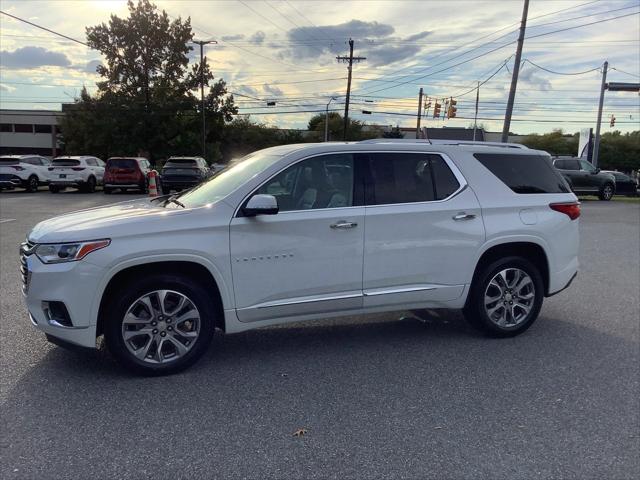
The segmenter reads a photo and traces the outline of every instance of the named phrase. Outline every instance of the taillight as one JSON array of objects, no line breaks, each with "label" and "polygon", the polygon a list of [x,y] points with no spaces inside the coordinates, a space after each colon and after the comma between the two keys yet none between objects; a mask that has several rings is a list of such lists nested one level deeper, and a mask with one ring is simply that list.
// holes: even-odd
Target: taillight
[{"label": "taillight", "polygon": [[554,203],[549,205],[550,208],[555,211],[566,214],[572,220],[577,219],[580,215],[580,202],[573,202],[571,203]]},{"label": "taillight", "polygon": [[81,171],[85,169],[84,167],[72,167],[72,170],[75,171]]}]

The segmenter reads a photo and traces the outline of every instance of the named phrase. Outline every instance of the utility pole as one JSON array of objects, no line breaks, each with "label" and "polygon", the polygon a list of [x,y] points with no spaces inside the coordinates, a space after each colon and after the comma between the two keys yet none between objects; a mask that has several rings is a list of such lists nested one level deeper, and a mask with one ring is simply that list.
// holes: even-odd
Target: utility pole
[{"label": "utility pole", "polygon": [[598,166],[598,160],[600,139],[600,135],[602,115],[603,106],[606,87],[606,79],[608,67],[608,61],[605,61],[603,65],[602,79],[600,96],[599,103],[595,137],[594,144],[594,149],[592,158],[592,162],[595,168]]},{"label": "utility pole", "polygon": [[349,43],[350,51],[349,57],[343,56],[337,56],[336,59],[340,62],[348,62],[348,77],[346,99],[345,104],[344,123],[343,136],[343,140],[346,140],[347,134],[348,121],[348,117],[350,97],[350,93],[352,74],[352,65],[354,61],[358,62],[366,59],[366,57],[353,57],[354,42],[353,39],[349,39]]},{"label": "utility pole", "polygon": [[211,44],[217,44],[217,41],[213,40],[198,41],[194,40],[192,41],[200,46],[200,59],[201,81],[200,89],[201,91],[201,104],[202,126],[202,155],[206,160],[206,120],[205,113],[204,90],[204,45]]},{"label": "utility pole", "polygon": [[422,108],[423,88],[421,87],[419,91],[418,111],[417,120],[416,135],[416,139],[420,138],[420,129],[422,110]]},{"label": "utility pole", "polygon": [[329,133],[328,127],[329,119],[328,115],[329,113],[329,106],[332,101],[337,99],[335,97],[331,97],[329,101],[326,106],[325,122],[324,137],[324,141],[326,142],[328,141]]},{"label": "utility pole", "polygon": [[501,141],[504,143],[508,143],[508,138],[516,91],[517,82],[520,68],[522,50],[524,41],[529,3],[529,0],[524,0],[524,4],[520,29],[520,31],[517,43],[517,47],[513,71],[511,84],[505,116]]},{"label": "utility pole", "polygon": [[478,115],[479,103],[479,92],[480,82],[478,81],[476,98],[475,105],[474,123],[473,132],[473,141],[477,140],[476,139],[477,119]]}]

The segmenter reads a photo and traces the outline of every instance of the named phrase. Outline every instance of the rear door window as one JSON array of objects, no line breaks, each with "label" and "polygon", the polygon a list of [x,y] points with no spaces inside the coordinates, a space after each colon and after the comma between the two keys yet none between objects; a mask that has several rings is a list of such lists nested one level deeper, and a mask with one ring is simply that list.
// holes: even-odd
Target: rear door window
[{"label": "rear door window", "polygon": [[542,155],[499,153],[477,153],[473,156],[484,166],[512,190],[516,193],[523,194],[548,193],[569,193],[570,189],[560,173],[555,170],[549,157]]},{"label": "rear door window", "polygon": [[429,163],[430,155],[415,153],[406,153],[383,152],[370,154],[369,158],[370,172],[371,176],[367,190],[367,204],[380,205],[432,201],[436,199],[434,184]]}]

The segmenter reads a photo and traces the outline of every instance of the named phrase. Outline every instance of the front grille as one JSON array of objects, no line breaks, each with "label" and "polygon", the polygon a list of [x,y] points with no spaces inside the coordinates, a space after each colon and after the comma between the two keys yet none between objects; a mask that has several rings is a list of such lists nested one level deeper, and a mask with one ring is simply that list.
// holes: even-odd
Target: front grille
[{"label": "front grille", "polygon": [[23,285],[22,289],[25,296],[28,292],[31,277],[31,273],[28,268],[27,257],[33,254],[35,250],[36,245],[28,240],[21,244],[20,249],[20,271]]}]

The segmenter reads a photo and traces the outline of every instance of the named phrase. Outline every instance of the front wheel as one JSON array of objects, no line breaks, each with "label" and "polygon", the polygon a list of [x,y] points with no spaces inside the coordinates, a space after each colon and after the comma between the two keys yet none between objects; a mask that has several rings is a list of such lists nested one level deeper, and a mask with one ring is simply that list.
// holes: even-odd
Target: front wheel
[{"label": "front wheel", "polygon": [[544,294],[544,285],[539,269],[529,261],[520,257],[508,257],[496,261],[485,267],[474,279],[464,311],[465,318],[474,326],[489,335],[497,337],[508,337],[517,335],[528,329],[537,318],[542,305]]},{"label": "front wheel", "polygon": [[39,180],[37,176],[35,175],[31,175],[27,180],[25,186],[26,191],[30,193],[32,193],[37,192],[39,184]]},{"label": "front wheel", "polygon": [[145,375],[161,375],[175,373],[189,367],[206,352],[214,333],[217,310],[207,290],[197,282],[188,277],[165,274],[158,274],[138,280],[133,281],[116,294],[105,318],[105,341],[109,350],[122,365],[137,373]]},{"label": "front wheel", "polygon": [[599,195],[599,199],[605,201],[609,201],[613,197],[615,190],[615,188],[613,184],[609,183],[606,183],[600,190]]}]

